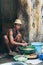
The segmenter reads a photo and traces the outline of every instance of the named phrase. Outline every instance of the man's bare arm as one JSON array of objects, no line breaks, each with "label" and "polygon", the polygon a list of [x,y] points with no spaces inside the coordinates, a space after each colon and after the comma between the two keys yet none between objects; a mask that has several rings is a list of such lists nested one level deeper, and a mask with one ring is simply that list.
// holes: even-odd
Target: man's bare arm
[{"label": "man's bare arm", "polygon": [[9,32],[10,43],[14,45],[19,45],[17,46],[22,45],[22,43],[18,43],[15,41],[14,41],[12,29],[10,29]]}]

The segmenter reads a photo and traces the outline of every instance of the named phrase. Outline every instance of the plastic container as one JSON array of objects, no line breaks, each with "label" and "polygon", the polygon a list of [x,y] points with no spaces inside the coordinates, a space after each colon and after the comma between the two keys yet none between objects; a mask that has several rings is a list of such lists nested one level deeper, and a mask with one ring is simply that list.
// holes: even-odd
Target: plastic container
[{"label": "plastic container", "polygon": [[39,54],[41,55],[38,55],[38,58],[41,60],[43,60],[43,54]]},{"label": "plastic container", "polygon": [[37,54],[41,54],[42,52],[42,42],[32,42],[31,44],[35,47],[35,51]]}]

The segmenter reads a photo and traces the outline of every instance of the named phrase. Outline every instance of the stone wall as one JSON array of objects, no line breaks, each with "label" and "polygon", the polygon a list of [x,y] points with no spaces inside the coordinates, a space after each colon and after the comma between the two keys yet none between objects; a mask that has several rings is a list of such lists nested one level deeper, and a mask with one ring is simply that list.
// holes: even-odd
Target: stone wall
[{"label": "stone wall", "polygon": [[[24,25],[25,31],[27,33],[27,35],[25,36],[26,39],[26,36],[27,36],[27,38],[31,42],[31,41],[43,41],[43,21],[42,21],[42,16],[43,16],[41,12],[41,10],[43,5],[43,0],[40,1],[40,0],[19,0],[20,3],[20,7],[18,12],[18,18],[20,18],[22,20],[23,24]],[[26,29],[26,28],[28,28]],[[28,35],[28,34],[30,34]],[[43,12],[43,11],[42,12]],[[28,32],[28,33],[27,32]]]}]

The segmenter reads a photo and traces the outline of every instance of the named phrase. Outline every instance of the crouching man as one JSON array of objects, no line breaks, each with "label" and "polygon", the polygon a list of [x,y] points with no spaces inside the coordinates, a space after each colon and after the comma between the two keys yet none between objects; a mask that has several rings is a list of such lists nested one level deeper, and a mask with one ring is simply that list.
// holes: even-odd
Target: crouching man
[{"label": "crouching man", "polygon": [[22,23],[20,19],[16,19],[14,23],[14,28],[13,29],[9,29],[9,32],[7,36],[5,34],[4,38],[7,46],[9,50],[9,53],[13,52],[12,51],[12,49],[18,51],[19,46],[27,46],[27,44],[22,38],[22,36],[20,32],[19,31],[20,27],[21,28]]}]

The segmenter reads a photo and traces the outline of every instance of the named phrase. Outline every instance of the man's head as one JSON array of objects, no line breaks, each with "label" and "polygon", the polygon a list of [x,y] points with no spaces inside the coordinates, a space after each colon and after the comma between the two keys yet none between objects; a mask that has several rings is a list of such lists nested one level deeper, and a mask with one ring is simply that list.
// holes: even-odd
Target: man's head
[{"label": "man's head", "polygon": [[20,19],[16,19],[14,23],[16,29],[19,30],[21,26],[22,23]]}]

